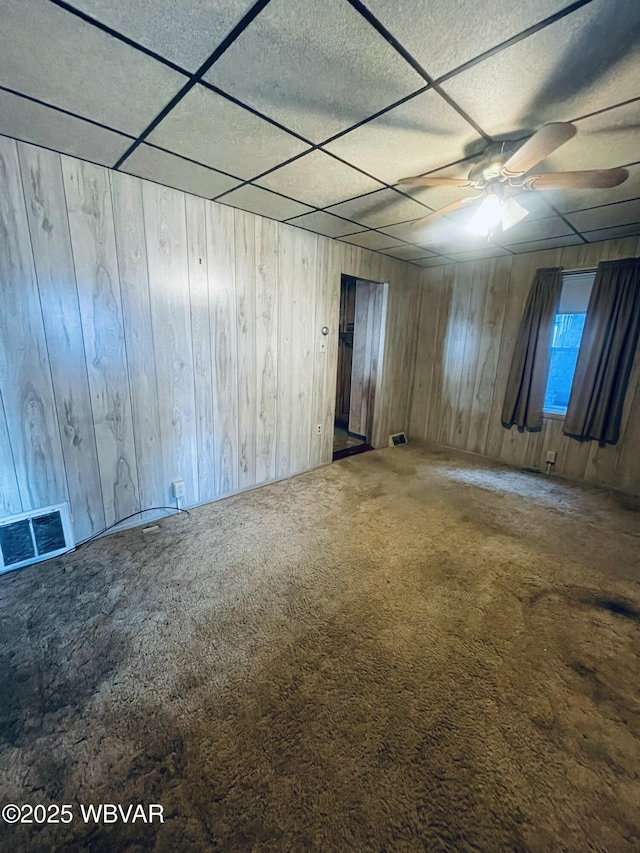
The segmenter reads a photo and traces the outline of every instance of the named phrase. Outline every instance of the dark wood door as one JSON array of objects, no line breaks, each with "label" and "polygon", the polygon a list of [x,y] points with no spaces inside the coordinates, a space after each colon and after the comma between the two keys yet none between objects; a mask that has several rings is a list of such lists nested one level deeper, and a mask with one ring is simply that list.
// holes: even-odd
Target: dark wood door
[{"label": "dark wood door", "polygon": [[350,406],[352,364],[355,314],[356,279],[352,277],[343,275],[341,281],[341,290],[338,353],[338,366],[336,396],[336,421],[346,429],[348,426]]}]

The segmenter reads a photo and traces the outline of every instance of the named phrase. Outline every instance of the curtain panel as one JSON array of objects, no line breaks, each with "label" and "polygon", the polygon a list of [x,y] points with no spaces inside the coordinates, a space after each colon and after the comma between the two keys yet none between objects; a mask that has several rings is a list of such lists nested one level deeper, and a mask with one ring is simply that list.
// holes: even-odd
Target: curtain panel
[{"label": "curtain panel", "polygon": [[564,426],[564,433],[579,440],[597,440],[601,445],[618,443],[625,396],[640,334],[640,259],[631,258],[618,261],[606,261],[599,264],[590,299]]},{"label": "curtain panel", "polygon": [[515,425],[521,430],[538,431],[542,429],[544,401],[551,357],[551,338],[554,319],[559,301],[562,284],[562,268],[538,269],[530,290],[519,329],[507,384],[502,413],[502,424],[506,429]]}]

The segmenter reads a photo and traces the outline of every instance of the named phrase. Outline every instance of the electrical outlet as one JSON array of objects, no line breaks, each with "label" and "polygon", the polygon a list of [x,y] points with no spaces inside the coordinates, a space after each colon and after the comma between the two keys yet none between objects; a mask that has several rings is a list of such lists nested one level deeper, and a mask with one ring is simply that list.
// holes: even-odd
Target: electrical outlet
[{"label": "electrical outlet", "polygon": [[317,435],[321,435],[322,433],[322,426],[321,424],[317,424],[316,427],[316,433]]},{"label": "electrical outlet", "polygon": [[319,341],[317,348],[317,352],[320,353],[326,353],[327,347],[326,341],[327,340],[323,339]]},{"label": "electrical outlet", "polygon": [[546,462],[550,464],[555,464],[557,455],[557,452],[552,450],[547,452],[546,458]]},{"label": "electrical outlet", "polygon": [[186,498],[186,492],[185,483],[183,479],[172,481],[172,489],[174,498],[179,500],[182,499],[182,500]]}]

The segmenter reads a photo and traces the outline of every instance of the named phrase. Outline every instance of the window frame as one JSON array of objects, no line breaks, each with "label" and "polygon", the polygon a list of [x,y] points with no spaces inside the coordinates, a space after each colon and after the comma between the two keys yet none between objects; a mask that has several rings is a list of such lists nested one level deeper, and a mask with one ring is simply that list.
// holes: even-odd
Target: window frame
[{"label": "window frame", "polygon": [[[597,268],[586,268],[564,271],[562,272],[562,287],[564,287],[566,278],[576,275],[583,275],[593,274],[592,287],[597,272]],[[543,418],[549,420],[565,420],[567,410],[561,413],[556,411],[546,410],[543,403]],[[585,312],[562,312],[557,310],[554,315],[554,325],[557,314],[579,314],[588,312],[588,304]],[[545,400],[547,395],[549,380],[549,373],[547,379],[547,384],[545,388]],[[578,356],[582,345],[582,337],[578,349]],[[575,376],[575,368],[571,383],[572,388]]]}]

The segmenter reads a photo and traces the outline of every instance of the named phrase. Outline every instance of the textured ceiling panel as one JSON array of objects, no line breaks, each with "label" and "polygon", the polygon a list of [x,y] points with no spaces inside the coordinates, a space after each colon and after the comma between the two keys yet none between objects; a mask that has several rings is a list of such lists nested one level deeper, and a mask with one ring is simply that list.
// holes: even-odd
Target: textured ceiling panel
[{"label": "textured ceiling panel", "polygon": [[391,189],[385,189],[342,203],[331,208],[331,212],[343,216],[370,227],[379,227],[407,221],[428,214],[430,210]]},{"label": "textured ceiling panel", "polygon": [[569,120],[638,96],[638,63],[640,59],[638,5],[637,0],[595,0],[541,31],[517,43],[444,83],[443,88],[491,135],[532,130],[549,121]]},{"label": "textured ceiling panel", "polygon": [[414,264],[425,268],[430,267],[440,266],[453,263],[451,259],[442,257],[434,257],[425,259],[410,261]]},{"label": "textured ceiling panel", "polygon": [[290,224],[310,230],[332,238],[336,238],[364,230],[356,224],[320,211],[307,214],[291,220]]},{"label": "textured ceiling panel", "polygon": [[272,0],[206,75],[207,80],[251,106],[314,142],[325,140],[422,87],[425,82],[346,0],[323,0],[320,9],[316,0]]},{"label": "textured ceiling panel", "polygon": [[517,2],[510,0],[493,0],[490,5],[473,0],[439,0],[425,4],[424,0],[399,0],[391,3],[386,0],[366,0],[366,6],[391,33],[414,57],[432,77],[438,77],[517,34],[568,5],[568,0],[537,0],[533,3]]},{"label": "textured ceiling panel", "polygon": [[554,238],[514,244],[509,246],[510,251],[517,253],[524,253],[545,250],[560,248],[568,246],[581,244],[583,241],[576,234],[570,234],[563,237]]},{"label": "textured ceiling panel", "polygon": [[[628,225],[618,226],[607,229],[588,231],[583,232],[583,236],[590,242],[595,242],[605,240],[621,238],[636,235],[640,233],[640,223],[634,223]],[[636,250],[635,255],[640,254],[640,246]]]},{"label": "textured ceiling panel", "polygon": [[495,246],[488,246],[484,248],[467,252],[451,253],[450,257],[454,260],[462,262],[510,255],[511,253],[507,250],[503,248]]},{"label": "textured ceiling panel", "polygon": [[102,128],[80,119],[74,118],[45,106],[0,90],[0,133],[28,142],[107,166],[113,166],[131,144],[132,139]]},{"label": "textured ceiling panel", "polygon": [[223,174],[148,145],[142,144],[127,159],[122,167],[122,171],[206,198],[211,198],[237,185],[238,181]]},{"label": "textured ceiling panel", "polygon": [[429,257],[433,257],[435,254],[421,247],[417,246],[402,245],[397,247],[382,250],[382,253],[403,260],[423,259]]},{"label": "textured ceiling panel", "polygon": [[314,151],[278,169],[257,182],[261,185],[317,207],[326,207],[356,196],[381,188],[379,183],[320,151]]},{"label": "textured ceiling panel", "polygon": [[303,214],[311,210],[308,206],[253,185],[245,185],[223,196],[219,202],[229,205],[266,217],[278,220],[283,220]]},{"label": "textured ceiling panel", "polygon": [[72,5],[113,29],[190,72],[197,70],[200,66],[253,5],[255,0],[184,0],[178,4],[175,0],[154,0],[153,5],[146,0],[129,0],[125,3],[112,0],[73,0]]},{"label": "textured ceiling panel", "polygon": [[[513,147],[549,120],[574,120],[579,134],[534,168],[539,172],[630,166],[630,180],[610,190],[525,193],[519,200],[531,214],[499,240],[511,249],[577,239],[558,211],[592,236],[640,233],[640,77],[640,19],[638,0],[591,0],[578,8],[568,0],[491,0],[271,0],[254,5],[254,0],[69,0],[75,11],[62,0],[0,0],[0,133],[109,166],[119,163],[137,137],[137,148],[120,168],[143,177],[278,220],[295,219],[306,228],[340,238],[369,227],[378,232],[359,235],[360,244],[379,250],[391,238],[390,255],[413,261],[423,252],[470,257],[487,245],[464,229],[474,209],[470,204],[442,219],[413,226],[431,210],[478,193],[468,188],[443,187],[390,189],[401,177],[424,174],[466,178],[490,144],[476,126]],[[415,95],[427,82],[420,66],[441,83],[451,103],[433,88]],[[190,77],[213,53],[218,57],[207,73],[209,82]],[[184,69],[185,75],[146,54],[147,50]],[[563,15],[543,28],[545,17]]]},{"label": "textured ceiling panel", "polygon": [[159,124],[149,137],[150,142],[222,171],[247,179],[257,175],[298,154],[308,146],[294,137],[235,104],[200,85],[196,85]]},{"label": "textured ceiling panel", "polygon": [[553,216],[545,219],[539,219],[529,222],[525,219],[502,234],[493,237],[498,244],[507,246],[528,240],[540,240],[564,236],[573,233],[571,228],[559,217]]},{"label": "textured ceiling panel", "polygon": [[578,229],[582,231],[588,231],[632,223],[640,222],[640,199],[628,201],[581,211],[573,214],[567,214],[567,219]]},{"label": "textured ceiling panel", "polygon": [[185,83],[187,78],[133,48],[126,45],[46,0],[3,0],[0,33],[0,84],[7,87],[106,125],[115,130],[136,135],[140,134]]},{"label": "textured ceiling panel", "polygon": [[435,91],[429,90],[327,145],[328,150],[384,181],[393,184],[403,177],[420,174],[463,158],[483,145],[482,140],[465,120]]},{"label": "textured ceiling panel", "polygon": [[392,238],[385,234],[373,231],[368,231],[360,234],[356,234],[343,238],[344,241],[365,248],[375,250],[387,248],[400,244],[400,241]]}]

